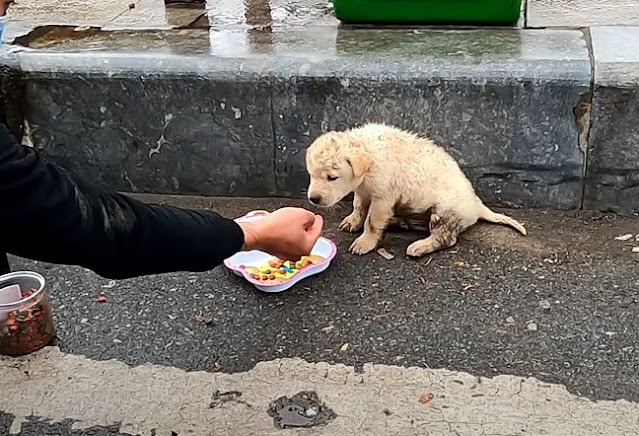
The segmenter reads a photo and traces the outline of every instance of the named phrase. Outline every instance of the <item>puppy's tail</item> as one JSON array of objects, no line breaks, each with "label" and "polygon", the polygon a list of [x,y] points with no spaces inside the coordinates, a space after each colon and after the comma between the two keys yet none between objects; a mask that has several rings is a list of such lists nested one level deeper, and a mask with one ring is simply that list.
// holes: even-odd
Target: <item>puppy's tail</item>
[{"label": "puppy's tail", "polygon": [[491,210],[480,201],[480,213],[479,218],[489,222],[511,226],[525,236],[527,232],[523,224],[520,223],[514,219],[503,214],[496,213]]}]

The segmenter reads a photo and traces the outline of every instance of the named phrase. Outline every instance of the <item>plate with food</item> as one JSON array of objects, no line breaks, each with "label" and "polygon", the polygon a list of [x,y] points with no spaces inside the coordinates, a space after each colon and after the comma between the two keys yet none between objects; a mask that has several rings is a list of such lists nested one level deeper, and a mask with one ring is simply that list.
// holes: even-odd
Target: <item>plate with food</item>
[{"label": "plate with food", "polygon": [[[334,242],[324,237],[320,237],[309,254],[296,261],[281,259],[260,250],[242,251],[225,260],[225,266],[235,274],[243,277],[261,291],[273,293],[285,291],[304,279],[322,272],[326,270],[337,253],[337,249]],[[242,222],[252,221],[264,218],[270,212],[264,211],[253,211],[235,221]]]}]

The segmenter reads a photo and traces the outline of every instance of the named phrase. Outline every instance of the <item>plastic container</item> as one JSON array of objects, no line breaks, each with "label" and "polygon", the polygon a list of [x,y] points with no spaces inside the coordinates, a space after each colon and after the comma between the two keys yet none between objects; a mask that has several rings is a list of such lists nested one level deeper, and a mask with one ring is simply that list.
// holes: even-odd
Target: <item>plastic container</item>
[{"label": "plastic container", "polygon": [[480,25],[508,25],[516,23],[519,19],[521,11],[521,0],[333,0],[334,13],[337,18],[345,23],[362,24],[378,24],[382,23],[393,24],[457,24]]},{"label": "plastic container", "polygon": [[[237,275],[243,277],[258,289],[264,292],[275,293],[285,291],[303,279],[322,272],[328,268],[337,251],[336,245],[330,240],[324,237],[320,237],[313,248],[311,254],[322,258],[322,261],[302,268],[286,280],[268,281],[257,280],[250,275],[247,271],[247,267],[259,268],[275,258],[274,256],[258,250],[244,251],[237,253],[233,256],[225,260],[225,266]],[[252,221],[264,218],[270,212],[264,211],[255,211],[235,220],[238,222]]]},{"label": "plastic container", "polygon": [[0,354],[11,356],[16,356],[28,354],[38,350],[50,344],[55,334],[51,310],[45,290],[45,279],[35,272],[24,271],[15,272],[0,276],[0,290],[13,285],[18,285],[20,289],[20,298],[17,302],[0,304]]}]

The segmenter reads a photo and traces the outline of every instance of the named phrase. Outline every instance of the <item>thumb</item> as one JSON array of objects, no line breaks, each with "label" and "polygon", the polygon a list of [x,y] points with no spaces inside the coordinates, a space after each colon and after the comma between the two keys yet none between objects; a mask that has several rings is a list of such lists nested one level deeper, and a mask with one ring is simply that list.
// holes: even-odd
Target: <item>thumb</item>
[{"label": "thumb", "polygon": [[307,230],[307,236],[315,241],[321,235],[323,228],[324,221],[322,216],[318,215],[313,215],[314,219],[314,221],[312,225]]}]

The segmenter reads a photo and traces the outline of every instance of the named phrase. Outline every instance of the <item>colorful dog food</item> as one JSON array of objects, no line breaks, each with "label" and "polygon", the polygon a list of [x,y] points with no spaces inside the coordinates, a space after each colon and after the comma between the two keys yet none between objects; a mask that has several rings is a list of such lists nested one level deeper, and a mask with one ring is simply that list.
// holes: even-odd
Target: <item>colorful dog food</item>
[{"label": "colorful dog food", "polygon": [[36,290],[31,289],[21,294],[24,305],[17,309],[5,312],[6,317],[0,321],[0,354],[15,356],[28,354],[38,350],[51,343],[54,336],[54,330],[51,310],[46,296],[43,292],[35,296]]},{"label": "colorful dog food", "polygon": [[311,265],[317,264],[323,261],[322,257],[315,255],[303,256],[299,261],[294,262],[277,258],[272,259],[265,265],[257,268],[255,267],[242,265],[241,268],[245,270],[253,279],[267,282],[280,283],[290,278],[303,269]]}]

